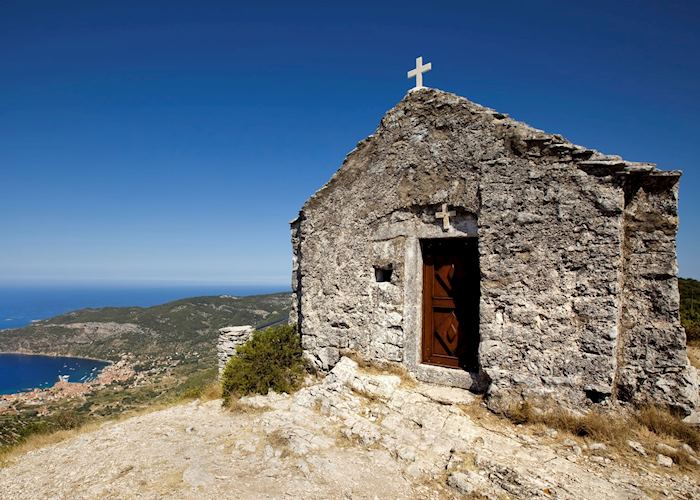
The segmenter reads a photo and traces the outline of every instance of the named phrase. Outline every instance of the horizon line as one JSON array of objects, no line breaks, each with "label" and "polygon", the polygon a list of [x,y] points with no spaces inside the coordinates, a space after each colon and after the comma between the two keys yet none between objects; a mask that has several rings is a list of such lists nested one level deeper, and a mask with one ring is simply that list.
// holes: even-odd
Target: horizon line
[{"label": "horizon line", "polygon": [[291,285],[289,282],[260,280],[262,281],[238,280],[210,280],[144,279],[27,279],[18,279],[14,280],[0,280],[0,287],[27,286],[146,286],[172,286],[195,287],[263,287],[267,288],[278,287],[281,289],[291,289]]}]

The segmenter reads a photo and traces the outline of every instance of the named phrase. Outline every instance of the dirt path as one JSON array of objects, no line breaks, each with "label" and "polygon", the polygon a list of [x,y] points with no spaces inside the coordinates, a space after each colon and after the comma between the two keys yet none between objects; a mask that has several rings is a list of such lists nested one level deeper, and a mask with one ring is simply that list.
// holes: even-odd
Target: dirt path
[{"label": "dirt path", "polygon": [[405,387],[398,376],[364,374],[351,360],[344,359],[325,380],[290,396],[275,395],[245,399],[234,411],[222,409],[219,401],[190,403],[111,424],[61,443],[27,453],[0,471],[1,498],[256,498],[449,498],[475,492],[489,497],[534,498],[641,498],[667,495],[680,498],[700,498],[700,488],[692,477],[650,465],[635,468],[605,457],[595,459],[553,439],[536,438],[511,425],[494,428],[487,422],[476,423],[468,414],[474,397],[465,391],[427,386]]}]

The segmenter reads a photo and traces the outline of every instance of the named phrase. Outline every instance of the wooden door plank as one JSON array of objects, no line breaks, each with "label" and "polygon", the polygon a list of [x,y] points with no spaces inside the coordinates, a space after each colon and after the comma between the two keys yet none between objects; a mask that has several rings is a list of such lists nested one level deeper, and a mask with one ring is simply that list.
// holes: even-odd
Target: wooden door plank
[{"label": "wooden door plank", "polygon": [[446,238],[442,240],[429,240],[423,243],[423,307],[422,362],[446,367],[475,369],[478,362],[478,290],[479,286],[478,253],[475,240],[468,241],[464,239]]}]

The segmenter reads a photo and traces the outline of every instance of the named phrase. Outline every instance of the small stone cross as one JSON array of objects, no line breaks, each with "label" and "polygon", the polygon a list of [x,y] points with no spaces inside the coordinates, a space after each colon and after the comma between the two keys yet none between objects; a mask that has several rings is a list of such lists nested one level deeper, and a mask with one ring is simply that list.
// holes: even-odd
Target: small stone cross
[{"label": "small stone cross", "polygon": [[442,218],[443,222],[443,230],[447,231],[452,228],[450,221],[450,217],[456,216],[456,212],[453,210],[448,210],[448,205],[443,202],[441,211],[436,212],[435,217],[437,219]]},{"label": "small stone cross", "polygon": [[416,81],[414,89],[418,89],[423,88],[423,74],[431,70],[433,65],[430,62],[423,66],[423,60],[422,56],[416,58],[416,68],[412,70],[408,71],[407,76],[408,79],[416,77]]}]

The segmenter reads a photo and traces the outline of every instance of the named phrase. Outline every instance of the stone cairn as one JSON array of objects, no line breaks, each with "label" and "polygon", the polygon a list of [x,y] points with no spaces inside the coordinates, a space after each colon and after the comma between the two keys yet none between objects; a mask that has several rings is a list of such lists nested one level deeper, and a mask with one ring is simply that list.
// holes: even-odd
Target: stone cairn
[{"label": "stone cairn", "polygon": [[217,347],[219,374],[222,373],[226,364],[231,357],[236,354],[236,348],[244,343],[248,340],[255,329],[253,326],[247,325],[243,326],[236,326],[226,327],[219,329],[219,334]]}]

